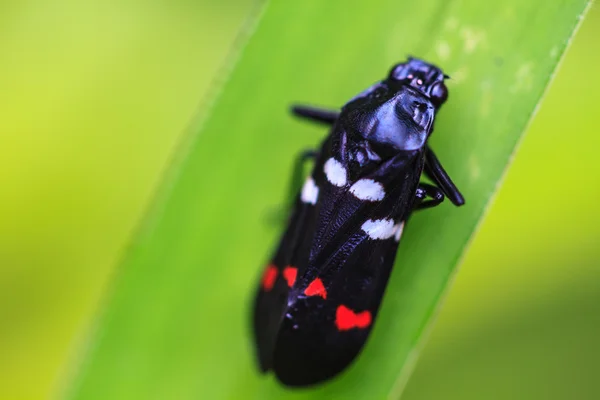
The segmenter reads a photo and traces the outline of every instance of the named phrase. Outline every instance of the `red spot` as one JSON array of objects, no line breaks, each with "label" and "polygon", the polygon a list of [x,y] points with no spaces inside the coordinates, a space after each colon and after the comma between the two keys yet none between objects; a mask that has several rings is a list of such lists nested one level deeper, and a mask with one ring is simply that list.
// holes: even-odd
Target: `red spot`
[{"label": "red spot", "polygon": [[371,324],[372,320],[371,314],[369,311],[365,311],[358,313],[356,313],[343,305],[339,305],[337,309],[336,314],[336,318],[335,322],[337,327],[340,331],[348,330],[354,328],[367,328]]},{"label": "red spot", "polygon": [[307,296],[320,296],[324,299],[328,298],[327,297],[327,293],[325,288],[320,278],[317,278],[311,282],[305,290],[304,293]]},{"label": "red spot", "polygon": [[277,270],[276,266],[273,265],[269,265],[265,271],[263,275],[262,282],[262,286],[265,291],[270,291],[273,287],[275,283],[277,276],[278,271]]},{"label": "red spot", "polygon": [[283,273],[283,277],[285,278],[287,282],[289,287],[293,286],[295,282],[297,273],[297,268],[289,266],[284,269]]}]

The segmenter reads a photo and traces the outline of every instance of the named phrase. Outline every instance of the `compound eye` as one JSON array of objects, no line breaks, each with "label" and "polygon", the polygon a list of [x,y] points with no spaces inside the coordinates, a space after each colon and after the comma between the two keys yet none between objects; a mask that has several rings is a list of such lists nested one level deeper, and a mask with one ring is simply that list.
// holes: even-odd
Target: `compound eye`
[{"label": "compound eye", "polygon": [[434,104],[437,108],[438,107],[445,102],[448,96],[448,91],[444,83],[442,82],[438,82],[432,87],[430,95],[431,100]]},{"label": "compound eye", "polygon": [[389,79],[399,80],[404,79],[406,72],[405,73],[406,67],[406,63],[399,63],[394,66],[390,71],[389,75]]}]

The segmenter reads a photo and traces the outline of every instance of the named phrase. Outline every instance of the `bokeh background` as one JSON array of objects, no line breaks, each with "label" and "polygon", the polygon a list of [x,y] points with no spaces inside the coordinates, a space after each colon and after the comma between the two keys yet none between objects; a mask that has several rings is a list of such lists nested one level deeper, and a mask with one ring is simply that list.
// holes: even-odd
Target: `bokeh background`
[{"label": "bokeh background", "polygon": [[[76,355],[125,245],[148,204],[178,139],[192,124],[244,18],[255,5],[251,0],[139,1],[10,0],[0,3],[0,187],[0,399],[42,399],[56,394]],[[469,251],[406,390],[406,399],[600,399],[600,256],[600,156],[600,73],[600,7],[594,5],[584,22],[505,179],[499,193]]]}]

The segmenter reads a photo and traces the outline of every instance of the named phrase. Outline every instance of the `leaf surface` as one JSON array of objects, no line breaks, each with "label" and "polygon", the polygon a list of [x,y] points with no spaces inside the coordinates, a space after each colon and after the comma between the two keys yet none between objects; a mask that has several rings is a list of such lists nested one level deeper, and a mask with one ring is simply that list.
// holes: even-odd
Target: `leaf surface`
[{"label": "leaf surface", "polygon": [[[200,129],[190,136],[182,145],[151,210],[122,263],[90,339],[90,345],[69,388],[70,399],[141,398],[355,398],[398,398],[422,337],[489,202],[501,180],[517,144],[542,97],[588,2],[584,0],[545,2],[540,0],[495,2],[428,0],[402,3],[381,0],[351,4],[347,2],[310,0],[301,2],[270,2]],[[285,202],[286,187],[295,155],[303,148],[317,146],[327,131],[291,119],[287,106],[298,101],[337,109],[352,96],[386,75],[391,65],[411,54],[440,65],[449,76],[450,99],[438,115],[431,144],[468,203],[459,209],[448,203],[415,216],[407,227],[375,329],[360,359],[339,379],[318,388],[294,392],[280,387],[274,379],[260,376],[255,365],[250,328],[250,310],[259,276],[282,230],[267,223],[271,212]]]}]

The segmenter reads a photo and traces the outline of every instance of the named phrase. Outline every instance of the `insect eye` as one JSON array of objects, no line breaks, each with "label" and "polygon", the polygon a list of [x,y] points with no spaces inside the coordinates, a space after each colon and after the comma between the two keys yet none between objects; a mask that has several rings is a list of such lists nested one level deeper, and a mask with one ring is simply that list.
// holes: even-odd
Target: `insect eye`
[{"label": "insect eye", "polygon": [[406,63],[399,63],[394,66],[390,71],[389,75],[389,79],[400,80],[406,68]]},{"label": "insect eye", "polygon": [[433,86],[431,90],[430,97],[433,103],[438,107],[445,102],[448,96],[448,91],[446,87],[443,82],[438,82]]}]

